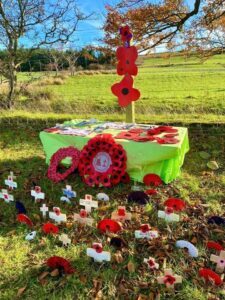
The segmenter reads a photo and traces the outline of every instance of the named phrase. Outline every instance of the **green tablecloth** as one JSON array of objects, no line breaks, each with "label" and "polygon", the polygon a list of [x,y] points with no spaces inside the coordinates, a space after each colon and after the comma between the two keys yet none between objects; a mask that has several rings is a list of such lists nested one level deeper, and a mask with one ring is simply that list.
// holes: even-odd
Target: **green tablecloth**
[{"label": "green tablecloth", "polygon": [[[143,176],[149,173],[154,173],[159,175],[166,184],[174,180],[180,173],[180,169],[183,163],[185,155],[189,149],[188,133],[186,128],[176,127],[178,129],[179,136],[178,138],[180,143],[171,145],[165,144],[159,144],[155,142],[138,142],[127,140],[116,139],[117,143],[121,144],[126,151],[128,159],[127,162],[127,171],[132,179],[139,182],[143,182]],[[98,133],[92,133],[88,136],[84,137],[51,133],[44,131],[40,133],[40,138],[42,142],[46,156],[46,161],[48,165],[52,155],[59,149],[63,147],[73,146],[81,150],[87,143],[90,138],[94,137]],[[104,133],[110,133],[115,135],[121,130],[104,130]]]}]

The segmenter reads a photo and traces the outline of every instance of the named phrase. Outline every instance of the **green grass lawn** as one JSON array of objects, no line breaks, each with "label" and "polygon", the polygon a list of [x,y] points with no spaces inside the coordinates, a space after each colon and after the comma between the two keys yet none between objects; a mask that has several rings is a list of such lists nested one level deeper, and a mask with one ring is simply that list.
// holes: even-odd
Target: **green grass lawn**
[{"label": "green grass lawn", "polygon": [[[187,59],[177,56],[167,59],[160,57],[158,58],[146,57],[139,69],[139,73],[135,80],[135,85],[141,92],[141,98],[136,104],[137,119],[146,122],[152,122],[157,119],[163,122],[191,122],[218,123],[225,122],[225,89],[224,85],[225,79],[225,55],[217,55],[201,64],[199,59],[195,57],[191,57]],[[81,75],[67,78],[62,85],[34,86],[30,87],[30,95],[21,97],[20,102],[15,109],[37,112],[62,113],[91,116],[94,112],[98,115],[107,118],[107,115],[115,115],[115,118],[123,118],[124,110],[118,107],[117,99],[112,94],[110,88],[112,84],[119,81],[122,78],[113,74],[97,74],[92,75]],[[20,81],[26,80],[26,74],[19,74]],[[41,74],[33,74],[37,77]]]},{"label": "green grass lawn", "polygon": [[[171,184],[161,187],[157,196],[152,197],[152,210],[144,211],[136,210],[136,217],[131,223],[126,225],[121,235],[128,244],[122,251],[116,251],[109,243],[109,236],[99,234],[96,229],[79,227],[75,224],[70,228],[62,226],[60,231],[67,233],[72,239],[72,244],[67,250],[61,246],[57,238],[45,236],[40,232],[43,222],[39,212],[39,205],[34,203],[30,195],[30,190],[34,182],[41,185],[46,194],[46,202],[49,207],[60,206],[69,217],[80,209],[75,199],[72,206],[60,203],[61,190],[67,183],[72,184],[73,189],[78,192],[78,199],[88,193],[95,195],[101,190],[109,193],[111,200],[107,207],[101,205],[99,211],[93,214],[96,221],[104,217],[109,217],[118,204],[126,204],[126,197],[130,190],[130,185],[120,185],[112,190],[87,188],[76,175],[72,175],[68,180],[59,184],[53,184],[46,177],[47,168],[43,151],[38,135],[43,128],[54,124],[59,120],[53,115],[46,120],[42,115],[38,120],[37,115],[32,119],[21,119],[17,117],[1,118],[0,129],[0,184],[3,188],[3,182],[10,170],[14,171],[18,178],[19,188],[13,193],[16,200],[22,201],[25,205],[31,218],[35,224],[34,228],[37,232],[37,239],[32,242],[27,242],[23,239],[30,229],[16,222],[16,213],[14,205],[1,202],[0,221],[0,300],[16,299],[19,289],[25,288],[20,298],[25,299],[122,299],[156,299],[157,294],[163,299],[189,300],[224,299],[224,290],[205,283],[199,279],[197,274],[199,269],[204,266],[215,269],[215,265],[209,262],[210,251],[206,250],[204,245],[207,240],[214,240],[224,244],[224,228],[220,227],[207,225],[207,217],[215,214],[224,215],[225,167],[224,163],[225,159],[225,131],[224,126],[189,126],[191,149],[186,158],[181,177]],[[168,196],[181,198],[188,202],[190,206],[185,213],[187,220],[178,224],[166,226],[163,222],[157,220],[156,205],[161,205]],[[160,272],[151,273],[143,263],[143,257],[155,256],[161,266],[172,267],[176,273],[183,276],[183,285],[178,285],[175,292],[167,292],[163,286],[156,285],[155,278]],[[76,269],[75,275],[62,277],[42,273],[49,270],[44,264],[45,260],[52,255],[62,256],[70,260]],[[95,241],[102,241],[106,249],[110,250],[114,258],[112,262],[102,264],[94,263],[85,255],[86,247]],[[141,242],[135,241],[133,232],[141,222],[149,223],[160,230],[160,238],[158,242]],[[192,241],[199,248],[200,257],[196,259],[189,258],[186,253],[173,247],[177,238]],[[207,160],[202,159],[198,153],[203,150],[209,152],[211,160],[216,160],[220,167],[217,171],[211,171],[206,167]],[[135,272],[129,272],[127,266],[129,262],[134,264]],[[122,262],[118,263],[115,259],[115,253],[122,255]],[[130,210],[135,210],[135,206],[126,205]]]}]

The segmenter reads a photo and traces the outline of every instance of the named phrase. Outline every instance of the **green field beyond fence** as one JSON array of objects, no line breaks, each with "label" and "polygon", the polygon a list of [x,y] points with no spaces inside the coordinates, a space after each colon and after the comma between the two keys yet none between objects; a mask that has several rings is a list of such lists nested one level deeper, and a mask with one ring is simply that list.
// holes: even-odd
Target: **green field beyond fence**
[{"label": "green field beyond fence", "polygon": [[[225,55],[217,55],[202,63],[195,57],[186,58],[182,56],[178,56],[170,57],[164,54],[153,57],[152,56],[141,58],[142,63],[139,69],[139,73],[135,80],[135,87],[140,89],[142,95],[136,106],[137,120],[146,122],[158,120],[165,122],[225,122]],[[65,113],[73,115],[83,115],[88,117],[93,115],[101,115],[104,119],[109,115],[116,119],[123,119],[123,110],[118,107],[117,100],[111,93],[110,88],[113,83],[117,82],[122,78],[114,74],[102,74],[97,71],[90,71],[90,75],[84,75],[85,72],[81,72],[73,77],[64,78],[60,81],[52,82],[48,78],[44,77],[41,82],[38,80],[27,89],[29,89],[20,99],[17,109],[41,113]],[[25,73],[19,75],[20,80],[25,81],[27,77]],[[33,74],[37,77],[41,74]]]}]

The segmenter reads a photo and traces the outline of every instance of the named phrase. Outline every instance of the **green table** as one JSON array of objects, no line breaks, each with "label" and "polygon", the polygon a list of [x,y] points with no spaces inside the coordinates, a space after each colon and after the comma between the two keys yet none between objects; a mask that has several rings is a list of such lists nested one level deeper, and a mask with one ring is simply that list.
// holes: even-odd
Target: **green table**
[{"label": "green table", "polygon": [[[143,182],[143,176],[149,173],[154,173],[159,175],[166,184],[174,180],[180,173],[180,169],[184,161],[184,158],[189,149],[189,145],[187,128],[174,127],[178,129],[178,134],[179,144],[159,144],[155,142],[137,142],[129,140],[116,139],[117,143],[121,144],[127,153],[127,171],[132,179],[139,182]],[[87,136],[79,136],[51,133],[43,131],[40,136],[46,156],[46,163],[49,164],[52,155],[59,149],[63,147],[73,146],[81,150],[87,143],[90,138],[94,137],[98,133],[92,133]],[[116,136],[121,130],[109,130],[104,130],[104,133],[110,133]]]}]

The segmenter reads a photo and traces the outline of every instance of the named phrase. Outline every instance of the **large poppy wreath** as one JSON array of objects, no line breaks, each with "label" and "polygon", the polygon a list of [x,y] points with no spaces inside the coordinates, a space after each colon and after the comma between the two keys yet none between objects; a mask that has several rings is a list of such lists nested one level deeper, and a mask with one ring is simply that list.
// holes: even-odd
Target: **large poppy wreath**
[{"label": "large poppy wreath", "polygon": [[[47,174],[49,179],[55,182],[58,182],[63,180],[69,176],[67,175],[69,175],[74,172],[74,171],[78,166],[79,159],[80,155],[80,151],[74,147],[72,146],[68,146],[70,147],[61,148],[53,154],[53,155],[50,161],[50,166],[49,166]],[[68,157],[70,157],[72,162],[70,168],[65,171],[64,173],[60,173],[58,170],[59,165],[61,161]]]},{"label": "large poppy wreath", "polygon": [[112,136],[109,134],[100,134],[90,140],[84,147],[81,153],[78,169],[81,177],[82,176],[83,180],[87,185],[92,186],[102,186],[109,187],[117,184],[122,181],[124,176],[126,172],[126,164],[127,158],[126,153],[122,146],[116,143]]}]

